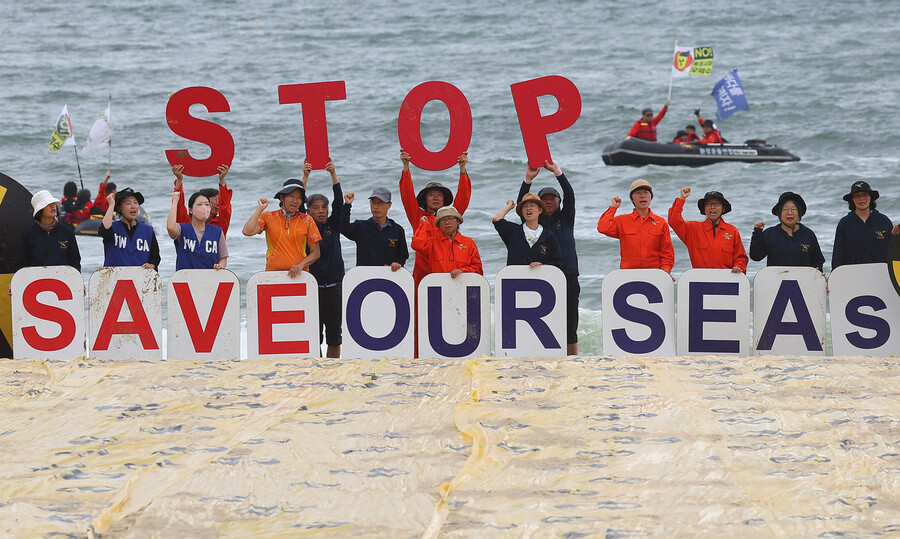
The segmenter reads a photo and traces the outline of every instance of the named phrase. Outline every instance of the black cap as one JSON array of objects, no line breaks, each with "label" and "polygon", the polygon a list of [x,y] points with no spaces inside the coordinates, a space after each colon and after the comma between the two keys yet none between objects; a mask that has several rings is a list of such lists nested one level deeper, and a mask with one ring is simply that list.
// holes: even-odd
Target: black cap
[{"label": "black cap", "polygon": [[285,181],[283,185],[282,189],[275,194],[274,198],[279,198],[280,195],[284,195],[289,193],[298,188],[301,191],[302,201],[305,205],[306,199],[305,190],[302,181],[299,179],[292,178]]},{"label": "black cap", "polygon": [[851,189],[849,193],[843,196],[843,200],[850,202],[856,193],[862,192],[870,194],[871,199],[869,200],[874,201],[880,196],[878,191],[872,189],[868,183],[864,181],[857,181],[852,184]]},{"label": "black cap", "polygon": [[543,188],[538,192],[538,197],[542,197],[547,194],[551,194],[561,199],[561,197],[557,189],[548,186]]},{"label": "black cap", "polygon": [[139,205],[142,205],[144,202],[144,198],[140,192],[136,192],[131,188],[129,187],[124,189],[119,190],[115,193],[114,204],[115,208],[117,209],[121,202],[127,198],[131,196],[135,197]]},{"label": "black cap", "polygon": [[727,200],[721,192],[715,191],[710,191],[705,194],[704,197],[698,200],[698,206],[700,213],[705,215],[705,208],[706,202],[710,199],[719,199],[723,206],[722,215],[729,213],[732,208],[731,204]]},{"label": "black cap", "polygon": [[780,195],[778,203],[773,207],[771,213],[775,216],[780,218],[782,206],[789,200],[794,202],[798,209],[800,217],[805,215],[807,208],[805,203],[801,196],[793,192],[785,192]]}]

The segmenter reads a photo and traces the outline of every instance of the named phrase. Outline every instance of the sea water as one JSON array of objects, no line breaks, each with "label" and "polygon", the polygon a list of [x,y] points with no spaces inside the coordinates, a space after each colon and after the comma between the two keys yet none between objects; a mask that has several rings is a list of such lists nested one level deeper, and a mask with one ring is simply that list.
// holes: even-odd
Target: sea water
[{"label": "sea water", "polygon": [[[23,3],[3,0],[0,82],[0,170],[33,191],[46,188],[61,197],[63,183],[78,179],[72,147],[48,151],[51,130],[63,105],[67,103],[79,147],[111,94],[115,134],[110,153],[114,183],[143,192],[160,241],[163,278],[174,272],[175,253],[164,227],[173,177],[163,151],[187,147],[197,159],[209,155],[205,146],[178,138],[165,124],[167,96],[187,86],[210,86],[224,93],[232,112],[212,114],[195,105],[193,114],[225,126],[235,139],[235,155],[228,181],[234,192],[228,267],[244,281],[264,267],[265,239],[242,237],[240,230],[262,196],[270,199],[286,178],[300,176],[304,150],[300,106],[278,104],[278,85],[337,80],[346,81],[347,99],[327,103],[329,145],[344,191],[358,193],[354,217],[367,217],[365,198],[379,184],[391,188],[397,198],[390,215],[413,235],[396,191],[401,168],[396,123],[401,102],[409,90],[423,81],[444,80],[464,91],[473,112],[473,135],[469,151],[473,196],[461,231],[478,242],[489,282],[505,263],[506,252],[490,219],[517,192],[525,171],[525,155],[509,84],[552,74],[570,78],[582,93],[583,111],[575,126],[549,137],[552,154],[572,183],[577,197],[576,236],[581,275],[581,354],[600,354],[600,281],[619,264],[619,242],[596,233],[596,222],[614,195],[626,199],[631,181],[645,177],[654,187],[653,211],[663,216],[683,186],[693,187],[684,216],[700,219],[695,202],[706,190],[722,190],[735,209],[725,219],[738,227],[747,247],[754,222],[776,223],[770,211],[782,191],[792,190],[803,195],[810,209],[802,221],[817,234],[829,268],[835,226],[848,207],[841,198],[855,180],[864,179],[881,192],[877,207],[896,221],[900,216],[896,177],[898,171],[896,112],[900,74],[895,53],[900,43],[900,4],[886,0],[850,3],[761,1],[748,4],[581,1],[557,2],[351,2],[219,1],[61,2]],[[760,137],[795,152],[803,161],[786,164],[718,164],[702,168],[606,167],[600,158],[603,146],[623,137],[644,107],[660,108],[667,97],[674,40],[683,45],[714,47],[713,76],[675,80],[669,113],[659,126],[660,140],[669,140],[693,118],[698,106],[705,117],[714,117],[713,84],[737,67],[751,108],[718,123],[724,136],[734,142]],[[446,108],[434,101],[425,108],[422,131],[427,147],[441,149],[449,132]],[[94,195],[107,167],[107,151],[80,155],[84,183]],[[85,277],[103,264],[100,239],[79,238]],[[455,188],[458,171],[428,172],[412,168],[417,190],[432,179]],[[311,175],[309,192],[331,193],[329,178],[323,170]],[[675,236],[675,277],[690,267],[686,249]],[[215,186],[215,179],[187,179],[186,191]],[[355,247],[345,240],[343,254],[349,268],[355,261]],[[558,182],[543,170],[532,190]],[[553,98],[541,101],[545,115],[556,109]],[[751,278],[765,263],[750,262]]]}]

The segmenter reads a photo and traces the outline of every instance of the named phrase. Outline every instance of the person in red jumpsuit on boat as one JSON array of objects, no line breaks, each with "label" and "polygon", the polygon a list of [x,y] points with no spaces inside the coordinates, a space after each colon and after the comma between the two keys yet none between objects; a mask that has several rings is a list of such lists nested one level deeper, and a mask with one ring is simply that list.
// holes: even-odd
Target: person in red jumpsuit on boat
[{"label": "person in red jumpsuit on boat", "polygon": [[626,138],[638,138],[649,141],[656,142],[657,138],[656,126],[663,118],[666,114],[671,100],[667,99],[657,116],[653,118],[653,111],[649,108],[643,109],[641,119],[635,122],[631,129],[626,136]]},{"label": "person in red jumpsuit on boat", "polygon": [[694,113],[697,117],[704,134],[703,138],[698,143],[704,144],[717,143],[722,144],[728,142],[721,137],[721,133],[715,126],[714,122],[710,119],[705,119],[700,116],[700,109],[696,109]]},{"label": "person in red jumpsuit on boat", "polygon": [[696,128],[693,124],[689,124],[685,127],[686,137],[683,142],[689,143],[694,142],[698,142],[702,139],[698,136],[696,132]]}]

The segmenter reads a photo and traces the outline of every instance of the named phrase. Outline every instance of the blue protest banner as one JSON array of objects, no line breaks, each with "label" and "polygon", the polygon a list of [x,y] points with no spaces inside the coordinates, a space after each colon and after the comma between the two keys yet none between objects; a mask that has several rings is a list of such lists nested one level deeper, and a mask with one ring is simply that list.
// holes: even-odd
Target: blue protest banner
[{"label": "blue protest banner", "polygon": [[723,120],[729,117],[738,110],[749,110],[749,106],[745,97],[739,76],[736,68],[720,80],[715,86],[711,94],[715,98],[718,109],[716,116],[718,120]]}]

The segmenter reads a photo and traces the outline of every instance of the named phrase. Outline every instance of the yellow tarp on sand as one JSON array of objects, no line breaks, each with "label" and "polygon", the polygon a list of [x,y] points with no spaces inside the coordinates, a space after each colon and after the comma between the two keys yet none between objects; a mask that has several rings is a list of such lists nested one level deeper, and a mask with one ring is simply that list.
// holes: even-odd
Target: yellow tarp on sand
[{"label": "yellow tarp on sand", "polygon": [[897,358],[770,358],[500,360],[482,359],[466,363],[417,360],[84,361],[71,363],[0,360],[0,535],[32,537],[56,534],[116,537],[315,536],[390,537],[547,536],[570,537],[806,537],[846,534],[870,537],[900,532],[900,383]]}]

